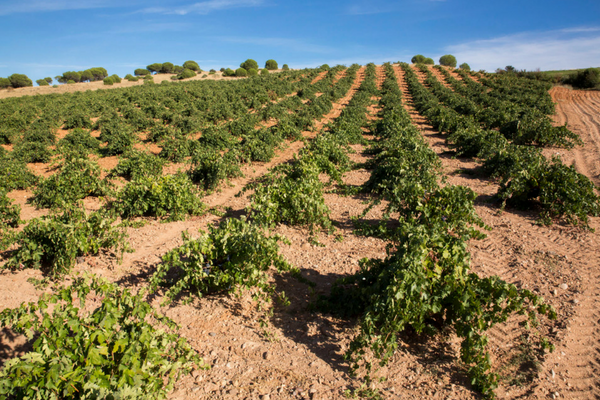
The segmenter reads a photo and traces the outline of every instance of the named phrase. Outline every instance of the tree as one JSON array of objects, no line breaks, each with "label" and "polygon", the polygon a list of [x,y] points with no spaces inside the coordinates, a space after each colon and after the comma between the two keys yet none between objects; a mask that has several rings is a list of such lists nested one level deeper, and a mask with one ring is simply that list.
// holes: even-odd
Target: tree
[{"label": "tree", "polygon": [[24,87],[28,87],[33,86],[33,82],[26,75],[22,74],[14,74],[8,77],[10,81],[12,87],[15,88]]},{"label": "tree", "polygon": [[62,76],[64,81],[72,81],[76,82],[76,83],[81,81],[81,75],[79,72],[75,71],[66,71],[68,72],[64,72]]},{"label": "tree", "polygon": [[49,86],[49,83],[44,79],[38,79],[40,80],[36,80],[36,82],[38,85],[39,86]]},{"label": "tree", "polygon": [[432,65],[436,64],[435,63],[433,59],[431,58],[426,58],[423,60],[423,64]]},{"label": "tree", "polygon": [[461,69],[466,71],[470,71],[471,69],[469,65],[470,64],[464,63],[463,63],[458,67]]},{"label": "tree", "polygon": [[181,80],[190,78],[196,76],[196,72],[190,69],[185,68],[177,75],[176,79],[177,79]]},{"label": "tree", "polygon": [[121,83],[121,79],[118,75],[114,74],[109,77],[113,80],[114,83]]},{"label": "tree", "polygon": [[235,76],[240,77],[246,77],[248,74],[247,70],[244,68],[238,68],[235,72]]},{"label": "tree", "polygon": [[2,89],[7,88],[11,86],[11,83],[9,79],[7,78],[0,78],[0,89]]},{"label": "tree", "polygon": [[101,67],[96,67],[94,68],[90,68],[89,70],[93,76],[93,81],[98,81],[102,80],[107,77],[108,77],[108,73],[106,69]]},{"label": "tree", "polygon": [[53,80],[51,77],[48,77],[44,78],[48,84],[52,84]]},{"label": "tree", "polygon": [[265,68],[261,70],[260,74],[263,75],[267,75],[269,74],[269,70],[266,68]]},{"label": "tree", "polygon": [[147,66],[146,69],[152,73],[157,73],[161,71],[163,66],[162,63],[154,63]]},{"label": "tree", "polygon": [[240,67],[246,70],[246,71],[250,69],[254,69],[258,70],[259,68],[258,64],[255,60],[251,59],[247,59],[246,61],[241,64],[240,63]]},{"label": "tree", "polygon": [[91,71],[89,69],[82,72],[81,75],[80,81],[83,82],[89,82],[94,80],[94,77]]},{"label": "tree", "polygon": [[183,67],[185,68],[193,71],[200,72],[201,70],[197,62],[189,60],[189,61],[184,62]]},{"label": "tree", "polygon": [[425,62],[426,57],[420,54],[419,54],[412,57],[411,62],[413,64],[420,64]]},{"label": "tree", "polygon": [[173,73],[174,71],[174,64],[169,62],[166,62],[162,64],[162,67],[160,71],[162,73]]},{"label": "tree", "polygon": [[139,80],[139,78],[134,76],[130,74],[128,74],[123,78],[131,82],[134,82]]},{"label": "tree", "polygon": [[278,64],[275,60],[271,59],[269,60],[267,60],[265,64],[265,68],[268,70],[277,70],[278,68]]},{"label": "tree", "polygon": [[289,70],[289,68],[288,64],[283,64],[282,69],[282,70],[287,71]]},{"label": "tree", "polygon": [[250,76],[257,76],[258,74],[258,70],[256,69],[250,69],[247,71],[247,75]]},{"label": "tree", "polygon": [[439,60],[439,64],[443,66],[447,66],[452,68],[456,68],[457,64],[457,60],[456,60],[455,56],[448,54],[447,55],[443,55]]},{"label": "tree", "polygon": [[176,74],[179,74],[183,72],[185,68],[183,66],[175,65],[172,72]]},{"label": "tree", "polygon": [[231,76],[235,76],[236,73],[237,72],[229,68],[222,70],[223,74],[223,76],[227,77]]},{"label": "tree", "polygon": [[113,85],[114,83],[113,79],[111,78],[113,77],[105,77],[103,81],[104,85]]}]

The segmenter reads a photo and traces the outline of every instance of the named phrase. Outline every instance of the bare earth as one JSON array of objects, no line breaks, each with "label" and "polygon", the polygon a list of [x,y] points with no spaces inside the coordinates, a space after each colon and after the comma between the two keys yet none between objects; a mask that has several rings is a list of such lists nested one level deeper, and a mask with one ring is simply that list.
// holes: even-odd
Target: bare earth
[{"label": "bare earth", "polygon": [[[337,278],[357,271],[359,260],[366,257],[385,257],[385,243],[380,240],[354,236],[350,218],[363,211],[365,198],[327,194],[325,200],[344,240],[322,234],[318,237],[323,247],[310,245],[307,230],[281,225],[275,231],[289,237],[291,246],[283,245],[282,252],[289,261],[302,269],[303,275],[318,283],[314,291],[288,277],[274,277],[278,290],[284,290],[293,304],[287,308],[275,304],[273,317],[265,329],[258,322],[262,314],[257,311],[248,292],[240,297],[207,297],[188,305],[176,305],[161,309],[181,325],[181,335],[186,337],[213,368],[184,377],[177,385],[170,399],[343,399],[345,389],[355,388],[361,383],[350,377],[342,356],[357,331],[355,322],[307,312],[307,305],[319,294],[326,293]],[[413,121],[442,160],[448,183],[469,186],[479,195],[476,206],[479,215],[491,229],[486,239],[470,243],[473,271],[484,276],[495,274],[518,286],[536,291],[558,310],[558,321],[542,321],[544,331],[556,346],[556,351],[545,356],[537,377],[523,374],[518,386],[504,380],[496,392],[501,399],[537,399],[556,398],[581,399],[600,398],[598,357],[600,353],[598,322],[600,318],[600,270],[599,234],[557,223],[549,227],[535,225],[536,213],[508,209],[501,214],[489,198],[498,190],[495,183],[479,175],[472,159],[453,158],[443,136],[434,131],[412,107],[401,69],[396,68],[399,84]],[[441,334],[431,340],[404,335],[398,350],[389,365],[376,374],[384,379],[376,384],[382,397],[388,399],[477,399],[458,360],[459,341],[453,334]],[[188,230],[193,235],[221,218],[209,214],[184,221],[164,224],[152,220],[140,229],[129,228],[130,243],[136,251],[127,255],[119,266],[109,254],[86,258],[76,266],[76,271],[89,271],[129,287],[143,286],[165,252],[181,244],[181,232]],[[585,146],[570,151],[551,149],[548,154],[559,152],[566,161],[598,183],[600,168],[600,93],[555,88],[550,92],[557,103],[556,124],[565,123],[584,140]],[[301,141],[287,145],[270,164],[257,163],[244,169],[245,178],[234,179],[220,191],[203,199],[211,206],[231,207],[233,215],[241,215],[249,202],[248,197],[234,197],[248,181],[263,174],[273,165],[290,160],[302,146]],[[0,309],[18,306],[21,302],[36,300],[40,293],[26,279],[40,276],[38,271],[25,270],[19,273],[0,273]],[[518,355],[520,340],[527,333],[514,318],[490,331],[490,347],[496,366],[509,365],[511,357]],[[0,337],[0,361],[21,353],[24,341],[5,332]],[[352,89],[320,123],[325,123],[339,115],[365,76],[362,69]],[[14,191],[10,194],[23,208],[23,220],[45,213],[24,204],[30,193]],[[357,186],[369,179],[369,171],[358,169],[347,174],[344,181]],[[351,156],[359,163],[368,159],[362,146],[354,146],[357,153]],[[598,233],[600,218],[591,218],[591,225]],[[378,218],[382,210],[375,209],[366,218]],[[44,166],[37,166],[36,173],[52,173]],[[383,68],[378,67],[378,85],[383,81]],[[97,207],[96,200],[89,200],[89,208]],[[304,132],[305,137],[313,137],[315,132]]]}]

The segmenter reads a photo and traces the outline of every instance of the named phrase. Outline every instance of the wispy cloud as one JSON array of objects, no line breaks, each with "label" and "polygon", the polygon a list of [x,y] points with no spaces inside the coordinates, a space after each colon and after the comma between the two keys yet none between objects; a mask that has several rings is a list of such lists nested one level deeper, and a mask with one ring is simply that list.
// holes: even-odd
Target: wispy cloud
[{"label": "wispy cloud", "polygon": [[17,13],[26,13],[59,11],[72,10],[77,10],[101,8],[130,6],[133,2],[128,2],[128,4],[123,4],[123,1],[111,0],[31,0],[29,1],[6,1],[5,4],[0,4],[0,15],[7,15]]},{"label": "wispy cloud", "polygon": [[472,68],[490,70],[511,65],[518,69],[525,69],[532,70],[538,68],[545,70],[566,69],[580,68],[600,65],[600,28],[589,27],[581,28],[576,28],[539,32],[526,32],[484,40],[474,41],[446,47],[445,51],[455,55],[460,63],[465,62],[469,63]]},{"label": "wispy cloud", "polygon": [[142,13],[153,13],[177,15],[196,14],[208,14],[212,12],[231,8],[252,7],[260,6],[264,4],[264,0],[207,0],[209,1],[204,1],[185,6],[173,7],[152,7],[141,10]]},{"label": "wispy cloud", "polygon": [[331,47],[323,45],[309,43],[299,39],[282,38],[238,37],[216,37],[216,39],[226,42],[233,43],[249,44],[252,45],[270,47],[280,47],[299,52],[314,53],[322,53],[326,54],[335,51],[335,49]]},{"label": "wispy cloud", "polygon": [[115,34],[124,34],[145,33],[150,32],[154,33],[165,32],[178,32],[185,31],[189,30],[193,25],[189,23],[165,23],[145,22],[141,23],[131,24],[121,27],[110,30],[106,33]]}]

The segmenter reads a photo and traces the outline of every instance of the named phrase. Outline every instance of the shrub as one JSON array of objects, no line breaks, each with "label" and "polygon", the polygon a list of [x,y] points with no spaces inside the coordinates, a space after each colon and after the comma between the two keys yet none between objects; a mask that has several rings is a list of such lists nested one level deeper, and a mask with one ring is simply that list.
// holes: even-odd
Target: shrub
[{"label": "shrub", "polygon": [[244,77],[248,76],[248,73],[246,69],[242,68],[238,68],[235,72],[235,76],[240,77]]},{"label": "shrub", "polygon": [[216,70],[214,69],[210,69],[209,72],[211,74],[215,74],[216,72]]},{"label": "shrub", "polygon": [[113,79],[111,78],[113,77],[107,77],[103,79],[104,85],[113,85],[114,83]]},{"label": "shrub", "polygon": [[100,141],[108,143],[106,147],[102,149],[104,154],[110,156],[120,154],[130,149],[134,142],[134,136],[132,127],[124,123],[118,121],[105,124],[101,127]]},{"label": "shrub", "polygon": [[185,68],[181,73],[176,76],[176,80],[177,79],[181,80],[191,78],[197,75],[195,71]]},{"label": "shrub", "polygon": [[51,160],[53,153],[51,149],[49,148],[47,143],[32,141],[22,141],[15,145],[14,152],[14,156],[20,160],[26,163],[39,163],[37,162],[46,163]]},{"label": "shrub", "polygon": [[267,60],[265,64],[265,68],[268,70],[277,70],[278,68],[278,64],[275,60],[271,59],[269,60]]},{"label": "shrub", "polygon": [[162,63],[155,63],[147,66],[146,69],[152,73],[156,73],[161,72],[161,71],[163,67]]},{"label": "shrub", "polygon": [[163,159],[152,154],[137,150],[131,150],[125,154],[119,161],[118,165],[111,171],[111,176],[122,176],[134,180],[143,177],[161,176],[164,164],[167,162]]},{"label": "shrub", "polygon": [[269,74],[269,70],[265,68],[261,70],[260,74],[263,75],[267,75]]},{"label": "shrub", "polygon": [[92,127],[92,122],[88,116],[80,109],[76,108],[69,110],[69,114],[66,119],[64,123],[64,129],[68,130],[78,128],[86,128],[88,129]]},{"label": "shrub", "polygon": [[161,68],[160,71],[162,73],[173,73],[175,65],[169,62],[165,62],[167,63],[163,63]]},{"label": "shrub", "polygon": [[2,89],[6,88],[11,87],[11,81],[7,78],[1,78],[0,76],[0,89]]},{"label": "shrub", "polygon": [[193,61],[185,61],[182,67],[193,71],[200,72],[201,70],[197,62]]},{"label": "shrub", "polygon": [[105,68],[99,67],[95,67],[89,69],[93,76],[93,80],[95,81],[99,81],[109,76],[107,71]]},{"label": "shrub", "polygon": [[205,207],[198,195],[198,191],[185,173],[179,173],[174,175],[158,176],[144,176],[128,183],[118,195],[114,207],[119,211],[123,218],[128,218],[140,216],[153,216],[158,218],[167,217],[168,221],[184,220],[187,215],[199,215],[203,212]]},{"label": "shrub", "polygon": [[178,74],[182,72],[183,72],[184,68],[185,67],[181,66],[175,65],[173,68],[173,73]]},{"label": "shrub", "polygon": [[219,71],[224,72],[225,70],[225,68],[223,67],[219,69],[221,70]]},{"label": "shrub", "polygon": [[123,78],[131,82],[135,82],[139,80],[139,78],[134,76],[130,74],[128,74]]},{"label": "shrub", "polygon": [[114,74],[110,76],[112,79],[114,83],[121,83],[121,79],[118,75]]},{"label": "shrub", "polygon": [[566,83],[570,84],[576,88],[586,89],[593,88],[600,84],[600,68],[588,68],[573,75],[568,77]]},{"label": "shrub", "polygon": [[65,83],[70,84],[76,84],[77,82],[73,80],[69,80]]},{"label": "shrub", "polygon": [[440,65],[449,67],[456,68],[457,64],[457,60],[456,60],[455,56],[451,55],[447,54],[449,55],[444,55],[440,57],[439,62]]},{"label": "shrub", "polygon": [[[209,226],[209,232],[194,240],[184,233],[183,238],[184,244],[163,256],[162,262],[150,280],[152,287],[168,286],[166,297],[172,300],[185,291],[191,295],[200,296],[213,292],[231,292],[243,287],[250,289],[255,287],[259,289],[263,299],[268,299],[268,295],[275,293],[275,285],[269,282],[267,272],[272,265],[280,272],[293,269],[279,253],[278,241],[289,243],[284,237],[277,235],[269,237],[257,226],[247,222],[245,218],[240,219],[228,218],[221,222],[218,227]],[[177,279],[169,278],[173,273],[177,273]]]},{"label": "shrub", "polygon": [[39,86],[49,86],[49,83],[44,79],[38,79],[40,80],[36,80],[36,82],[38,85]]},{"label": "shrub", "polygon": [[231,150],[223,155],[218,151],[208,149],[201,152],[196,152],[192,158],[192,166],[189,173],[191,180],[200,185],[206,190],[213,190],[224,180],[235,177],[243,176],[239,166],[239,162]]},{"label": "shrub", "polygon": [[10,81],[11,85],[13,88],[27,87],[33,86],[33,82],[26,75],[22,74],[14,74],[8,77]]},{"label": "shrub", "polygon": [[328,64],[325,64],[321,65],[318,69],[322,71],[326,71],[330,69],[329,65]]},{"label": "shrub", "polygon": [[143,76],[150,75],[151,73],[148,69],[140,68],[136,69],[135,68],[134,75],[137,76]]},{"label": "shrub", "polygon": [[89,131],[78,128],[69,133],[62,139],[58,143],[58,150],[73,152],[83,155],[88,155],[91,151],[95,153],[99,151],[100,141],[91,135]]},{"label": "shrub", "polygon": [[62,82],[74,81],[76,83],[81,81],[81,73],[76,71],[68,71],[63,73],[62,78]]},{"label": "shrub", "polygon": [[4,189],[0,191],[0,231],[7,227],[18,227],[20,220],[20,213],[21,209],[20,205],[14,205],[13,200],[6,196],[8,190]]},{"label": "shrub", "polygon": [[235,76],[236,73],[237,72],[229,68],[228,68],[223,71],[223,76],[226,77]]},{"label": "shrub", "polygon": [[[145,291],[140,291],[136,294],[100,278],[87,276],[75,279],[69,287],[59,287],[55,293],[43,295],[37,303],[25,303],[16,309],[6,309],[0,315],[0,327],[8,327],[21,334],[26,334],[32,343],[32,351],[19,358],[7,359],[4,369],[0,374],[0,385],[3,395],[9,398],[23,398],[54,399],[58,398],[133,399],[165,399],[179,376],[189,374],[194,367],[204,367],[203,361],[185,340],[177,334],[175,322],[157,312],[145,299]],[[48,304],[55,305],[49,309]]]},{"label": "shrub", "polygon": [[282,69],[282,70],[287,71],[289,70],[289,68],[288,64],[283,64]]},{"label": "shrub", "polygon": [[420,54],[416,55],[411,58],[411,63],[414,64],[422,64],[426,58],[426,57]]},{"label": "shrub", "polygon": [[111,190],[110,185],[107,181],[100,178],[101,172],[100,168],[97,163],[86,158],[79,158],[65,161],[59,172],[47,178],[42,180],[34,190],[34,195],[31,202],[38,207],[63,208],[75,203],[77,201],[89,196],[101,196],[109,194]]},{"label": "shrub", "polygon": [[0,188],[9,191],[17,189],[26,189],[35,184],[38,179],[27,167],[26,162],[18,158],[15,159],[8,154],[0,154]]},{"label": "shrub", "polygon": [[458,67],[461,69],[466,71],[470,71],[471,69],[469,65],[470,64],[464,63],[463,63]]},{"label": "shrub", "polygon": [[81,71],[80,82],[89,82],[94,80],[94,77],[91,71],[90,70],[86,70],[82,72]]},{"label": "shrub", "polygon": [[70,208],[59,215],[55,214],[33,219],[29,223],[17,237],[16,242],[18,248],[3,268],[15,271],[25,268],[41,269],[43,273],[53,277],[57,277],[67,274],[75,264],[77,257],[89,254],[97,254],[101,248],[115,249],[119,258],[127,248],[125,240],[126,236],[125,232],[121,229],[112,226],[117,218],[104,211],[98,211],[87,215],[83,208]]},{"label": "shrub", "polygon": [[48,77],[44,78],[48,84],[52,84],[53,80],[51,77]]},{"label": "shrub", "polygon": [[435,63],[433,59],[431,58],[425,58],[423,62],[425,64],[430,65],[434,65]]},{"label": "shrub", "polygon": [[251,59],[247,59],[247,60],[240,64],[240,67],[247,71],[247,70],[251,69],[255,69],[258,70],[259,68],[258,64],[255,60]]},{"label": "shrub", "polygon": [[250,76],[256,76],[258,75],[258,71],[255,69],[251,69],[247,71],[247,75]]}]

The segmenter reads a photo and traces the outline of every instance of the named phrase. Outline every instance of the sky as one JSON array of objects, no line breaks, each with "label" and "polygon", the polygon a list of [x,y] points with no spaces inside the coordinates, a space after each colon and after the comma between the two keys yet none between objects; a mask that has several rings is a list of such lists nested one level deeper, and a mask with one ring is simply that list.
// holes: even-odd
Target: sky
[{"label": "sky", "polygon": [[179,66],[187,60],[197,61],[202,69],[234,68],[248,58],[255,59],[262,68],[267,59],[273,59],[292,68],[316,67],[325,63],[329,65],[394,61],[409,61],[416,54],[422,54],[437,61],[443,54],[454,54],[459,63],[467,62],[473,69],[490,71],[510,65],[518,69],[546,70],[600,67],[600,0],[482,0],[406,0],[394,1],[372,0],[303,0],[206,0],[202,1],[114,0],[0,0],[0,78],[21,72],[34,80],[59,75],[66,71],[102,67],[121,76],[155,62],[171,62]]}]

